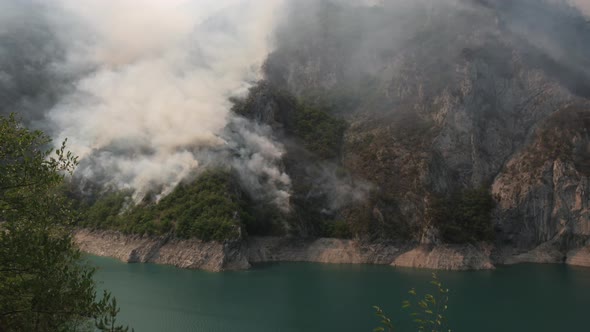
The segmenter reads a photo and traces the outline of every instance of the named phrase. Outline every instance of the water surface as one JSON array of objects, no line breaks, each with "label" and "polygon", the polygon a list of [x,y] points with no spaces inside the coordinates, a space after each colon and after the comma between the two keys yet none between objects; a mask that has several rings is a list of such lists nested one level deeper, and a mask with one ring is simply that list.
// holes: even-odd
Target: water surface
[{"label": "water surface", "polygon": [[[409,322],[408,315],[400,309],[402,300],[409,298],[407,289],[429,290],[430,271],[366,265],[326,265],[310,263],[284,263],[258,266],[248,271],[216,273],[181,269],[151,264],[125,264],[109,258],[89,257],[90,262],[100,267],[95,279],[115,294],[121,307],[120,318],[134,327],[137,332],[184,332],[188,331],[219,332],[225,331],[260,332],[370,331],[379,324],[372,310],[372,305],[379,305],[388,311],[398,326],[405,328]],[[556,265],[527,265],[501,267],[493,271],[461,272],[438,272],[439,277],[452,292],[448,318],[453,331],[505,332],[516,331],[584,331],[590,329],[590,269]]]}]

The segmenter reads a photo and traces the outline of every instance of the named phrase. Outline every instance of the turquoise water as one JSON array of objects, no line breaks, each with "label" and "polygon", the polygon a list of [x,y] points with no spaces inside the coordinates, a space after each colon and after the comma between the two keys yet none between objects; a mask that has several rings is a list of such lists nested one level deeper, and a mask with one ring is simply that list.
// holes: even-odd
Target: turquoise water
[{"label": "turquoise water", "polygon": [[[365,265],[325,265],[309,263],[286,263],[258,266],[250,271],[214,273],[147,264],[126,264],[107,258],[89,257],[90,262],[100,267],[96,277],[99,282],[114,293],[121,307],[121,319],[134,327],[137,332],[172,332],[189,331],[220,332],[224,331],[257,332],[371,331],[378,325],[371,306],[378,304],[390,313],[397,325],[403,328],[409,324],[407,316],[400,308],[409,288],[428,289],[429,271]],[[439,277],[451,291],[449,318],[453,331],[505,332],[514,331],[590,331],[590,269],[570,267],[563,265],[519,265],[499,268],[493,271],[463,272],[439,272]]]}]

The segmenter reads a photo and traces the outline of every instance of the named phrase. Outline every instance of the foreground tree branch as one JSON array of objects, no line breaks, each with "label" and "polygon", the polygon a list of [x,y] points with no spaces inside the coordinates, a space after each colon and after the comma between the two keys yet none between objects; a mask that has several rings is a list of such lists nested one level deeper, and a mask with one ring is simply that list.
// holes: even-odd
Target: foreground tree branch
[{"label": "foreground tree branch", "polygon": [[[73,171],[78,163],[77,157],[67,151],[65,141],[58,150],[48,149],[52,141],[40,131],[31,131],[21,126],[15,116],[6,118],[0,116],[0,331],[46,332],[61,331],[91,331],[93,325],[101,331],[123,331],[127,329],[115,324],[114,316],[118,313],[115,300],[107,293],[97,297],[95,283],[93,279],[94,269],[83,262],[79,251],[72,242],[71,231],[76,218],[72,211],[69,200],[59,190],[65,176]],[[110,323],[101,325],[101,321]]]}]

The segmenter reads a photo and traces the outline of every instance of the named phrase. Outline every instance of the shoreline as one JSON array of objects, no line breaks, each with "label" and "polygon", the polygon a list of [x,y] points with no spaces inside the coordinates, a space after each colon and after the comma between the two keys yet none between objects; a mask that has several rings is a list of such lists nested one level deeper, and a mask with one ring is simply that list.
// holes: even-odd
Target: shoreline
[{"label": "shoreline", "polygon": [[415,245],[369,244],[351,240],[324,238],[311,240],[276,237],[253,237],[237,242],[206,242],[194,239],[175,239],[164,236],[148,236],[126,235],[116,231],[108,231],[81,229],[74,232],[74,240],[82,252],[98,256],[110,257],[129,263],[153,263],[191,269],[199,269],[214,272],[249,269],[253,264],[279,262],[310,262],[330,264],[370,264],[438,270],[453,270],[457,271],[494,269],[496,265],[509,265],[521,263],[554,263],[590,267],[590,244],[564,253],[559,251],[550,243],[545,243],[527,252],[518,252],[505,248],[494,248],[491,244],[465,245]]}]

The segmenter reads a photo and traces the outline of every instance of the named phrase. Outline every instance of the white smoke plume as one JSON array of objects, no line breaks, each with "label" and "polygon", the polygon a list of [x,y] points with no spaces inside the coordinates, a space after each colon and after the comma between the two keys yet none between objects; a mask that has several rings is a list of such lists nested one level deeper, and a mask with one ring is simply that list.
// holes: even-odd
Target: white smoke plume
[{"label": "white smoke plume", "polygon": [[[106,184],[134,190],[137,201],[150,191],[169,192],[183,179],[209,162],[211,157],[224,158],[215,162],[233,166],[254,192],[270,193],[277,204],[284,209],[288,209],[290,180],[279,167],[283,147],[273,140],[269,131],[237,118],[230,111],[229,97],[245,94],[249,86],[258,79],[260,67],[270,50],[269,39],[280,13],[281,0],[274,0],[55,0],[60,8],[50,17],[67,52],[66,61],[58,66],[62,70],[82,70],[86,73],[75,83],[73,90],[59,101],[49,114],[58,142],[67,137],[70,149],[81,158],[80,175],[101,180]],[[230,136],[226,127],[231,123],[235,129]],[[208,156],[204,161],[198,156]]]},{"label": "white smoke plume", "polygon": [[569,0],[573,5],[580,9],[580,11],[586,15],[586,16],[590,17],[590,0]]}]

